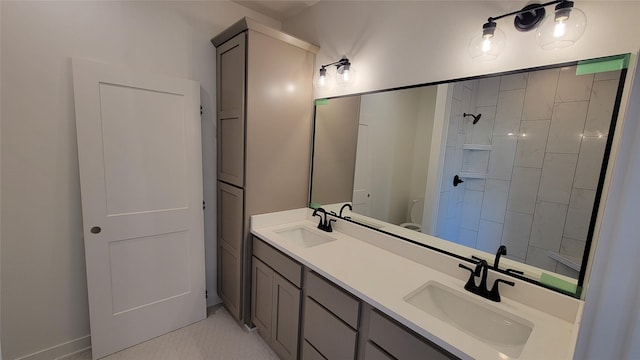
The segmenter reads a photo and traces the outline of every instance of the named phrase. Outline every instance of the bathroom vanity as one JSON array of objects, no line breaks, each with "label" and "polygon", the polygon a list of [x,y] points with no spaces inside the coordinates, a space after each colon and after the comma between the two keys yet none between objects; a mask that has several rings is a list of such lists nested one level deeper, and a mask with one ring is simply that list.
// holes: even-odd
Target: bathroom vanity
[{"label": "bathroom vanity", "polygon": [[[416,359],[572,359],[583,301],[513,278],[516,286],[501,288],[502,302],[493,302],[464,290],[468,272],[458,267],[458,263],[473,264],[342,219],[334,223],[332,232],[317,230],[318,220],[312,216],[312,210],[306,208],[252,216],[251,231],[253,238],[253,274],[252,315],[259,332],[282,359],[393,359]],[[489,283],[503,275],[490,271]]]}]

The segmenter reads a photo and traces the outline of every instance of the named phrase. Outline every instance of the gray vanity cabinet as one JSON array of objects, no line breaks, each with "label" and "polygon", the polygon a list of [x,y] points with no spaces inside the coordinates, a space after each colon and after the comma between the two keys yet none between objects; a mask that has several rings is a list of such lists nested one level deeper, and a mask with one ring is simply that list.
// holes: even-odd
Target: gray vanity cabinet
[{"label": "gray vanity cabinet", "polygon": [[[307,207],[313,108],[312,82],[314,71],[314,60],[317,47],[244,17],[210,40],[216,46],[217,114],[216,130],[217,134],[218,227],[227,227],[224,233],[218,232],[218,292],[225,306],[238,321],[249,324],[251,320],[250,309],[252,268],[251,263],[251,239],[249,231],[250,215]],[[222,195],[231,193],[230,187],[237,190],[237,202],[232,204]]]},{"label": "gray vanity cabinet", "polygon": [[307,268],[258,238],[253,236],[252,281],[252,291],[251,304],[252,320],[261,335],[281,359],[321,360],[325,359],[392,360],[411,360],[415,359],[448,360],[457,358],[359,299],[327,279]]},{"label": "gray vanity cabinet", "polygon": [[258,332],[278,355],[282,360],[290,360],[297,359],[298,354],[299,334],[302,266],[258,239],[254,237],[253,244],[252,273],[252,294],[251,303],[252,321],[256,325]]}]

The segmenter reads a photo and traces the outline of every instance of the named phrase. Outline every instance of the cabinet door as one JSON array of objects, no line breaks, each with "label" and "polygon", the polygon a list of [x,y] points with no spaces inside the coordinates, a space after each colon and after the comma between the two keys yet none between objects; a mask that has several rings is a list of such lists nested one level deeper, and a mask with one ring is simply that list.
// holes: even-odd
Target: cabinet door
[{"label": "cabinet door", "polygon": [[243,190],[229,185],[222,182],[218,182],[218,274],[218,293],[231,314],[237,319],[239,319],[240,313],[241,289],[241,269],[242,265],[241,258],[242,251],[243,217]]},{"label": "cabinet door", "polygon": [[218,180],[232,184],[239,187],[244,187],[244,181],[245,121],[244,117],[245,87],[246,34],[244,32],[229,40],[217,48],[217,128]]},{"label": "cabinet door", "polygon": [[255,257],[252,257],[252,298],[251,305],[252,321],[256,326],[259,332],[268,344],[271,340],[272,328],[273,300],[274,300],[273,288],[274,271],[269,267]]},{"label": "cabinet door", "polygon": [[274,302],[272,322],[272,338],[271,343],[272,347],[281,359],[296,359],[298,351],[300,308],[300,290],[274,271]]}]

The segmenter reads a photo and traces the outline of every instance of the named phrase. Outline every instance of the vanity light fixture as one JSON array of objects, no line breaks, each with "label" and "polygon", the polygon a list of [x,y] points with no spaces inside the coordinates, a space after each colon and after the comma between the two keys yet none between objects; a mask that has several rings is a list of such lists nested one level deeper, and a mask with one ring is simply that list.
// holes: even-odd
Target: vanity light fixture
[{"label": "vanity light fixture", "polygon": [[341,59],[335,62],[323,65],[321,65],[318,78],[316,80],[316,86],[321,88],[324,87],[329,87],[331,84],[331,78],[327,71],[327,67],[336,66],[336,82],[341,85],[345,85],[353,82],[355,77],[355,73],[351,63],[347,57],[343,56]]},{"label": "vanity light fixture", "polygon": [[[489,18],[482,28],[482,32],[472,39],[469,45],[469,53],[473,59],[481,61],[493,60],[500,54],[504,47],[505,41],[504,33],[497,26],[496,21],[509,16],[514,16],[514,26],[518,31],[526,32],[536,28],[536,42],[544,49],[558,49],[573,45],[584,33],[586,26],[586,15],[581,10],[574,7],[574,2],[567,0],[555,0],[541,4],[529,4],[520,10]],[[545,7],[556,4],[553,16],[545,19],[546,12]]]}]

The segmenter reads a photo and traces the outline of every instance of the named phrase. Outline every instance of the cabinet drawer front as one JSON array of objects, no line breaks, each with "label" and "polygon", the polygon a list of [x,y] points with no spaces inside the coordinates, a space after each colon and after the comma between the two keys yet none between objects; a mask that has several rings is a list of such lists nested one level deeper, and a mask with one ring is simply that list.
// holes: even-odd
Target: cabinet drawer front
[{"label": "cabinet drawer front", "polygon": [[302,271],[302,266],[298,263],[288,257],[256,237],[253,237],[253,255],[261,260],[289,281],[299,288],[301,287]]},{"label": "cabinet drawer front", "polygon": [[320,306],[311,298],[305,296],[304,327],[304,333],[305,339],[327,359],[354,359],[356,347],[357,333],[352,329],[332,314]]},{"label": "cabinet drawer front", "polygon": [[357,329],[358,325],[360,302],[339,288],[329,282],[312,271],[307,271],[305,283],[305,288],[308,296],[312,298],[317,302],[355,329]]},{"label": "cabinet drawer front", "polygon": [[364,359],[367,360],[393,360],[393,358],[384,353],[384,352],[370,342],[367,342],[365,348],[365,352]]},{"label": "cabinet drawer front", "polygon": [[325,360],[325,358],[316,350],[307,342],[309,341],[303,340],[301,360]]},{"label": "cabinet drawer front", "polygon": [[376,311],[371,311],[369,330],[369,339],[391,355],[399,360],[421,359],[440,360],[457,359],[453,356],[434,344],[428,343],[426,339],[422,339],[412,333]]}]

